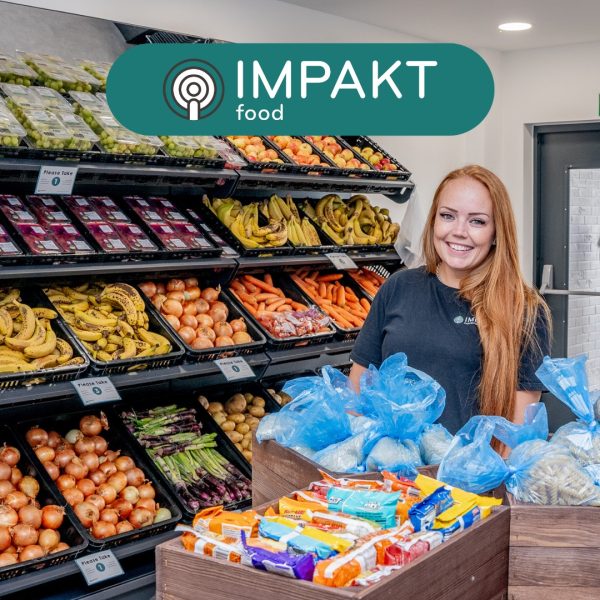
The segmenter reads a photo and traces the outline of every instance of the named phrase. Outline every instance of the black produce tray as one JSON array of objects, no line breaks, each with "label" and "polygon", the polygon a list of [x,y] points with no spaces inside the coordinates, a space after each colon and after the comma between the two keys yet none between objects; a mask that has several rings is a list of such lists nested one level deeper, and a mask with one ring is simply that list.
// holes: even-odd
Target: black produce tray
[{"label": "black produce tray", "polygon": [[[162,335],[169,340],[173,348],[170,353],[155,356],[117,360],[108,362],[98,361],[89,355],[86,348],[76,337],[67,323],[64,324],[76,341],[77,347],[83,355],[88,358],[92,373],[100,376],[104,376],[148,369],[171,367],[181,361],[184,355],[184,350],[177,336],[172,333],[172,329],[166,325],[162,318],[158,315],[153,306],[144,294],[140,294],[145,303],[149,319],[149,331]],[[49,305],[53,307],[48,298]]]},{"label": "black produce tray", "polygon": [[[129,443],[136,446],[136,451],[144,454],[145,460],[150,466],[150,472],[154,481],[160,481],[161,485],[167,489],[175,499],[185,521],[191,522],[196,513],[179,496],[175,486],[160,470],[152,461],[144,449],[135,437],[127,428],[121,418],[121,412],[131,410],[153,408],[175,404],[181,408],[194,408],[197,413],[197,419],[201,426],[200,434],[209,433],[216,433],[216,438],[217,445],[215,449],[247,478],[251,481],[251,470],[248,462],[237,450],[233,444],[208,413],[196,400],[196,396],[200,393],[204,394],[205,390],[199,389],[198,391],[185,397],[180,397],[170,400],[144,399],[126,407],[121,403],[112,407],[112,411],[117,417],[122,437],[126,437]],[[252,499],[230,503],[224,507],[228,510],[237,510],[251,506]],[[228,386],[227,390],[234,389]]]},{"label": "black produce tray", "polygon": [[288,243],[280,247],[258,248],[248,249],[242,243],[218,218],[214,213],[203,204],[200,203],[194,208],[210,228],[216,232],[221,237],[242,256],[252,257],[271,256],[289,256],[295,253],[295,248]]},{"label": "black produce tray", "polygon": [[[363,164],[367,165],[370,169],[366,170],[357,168],[341,167],[333,163],[337,170],[337,175],[341,175],[355,178],[360,177],[380,178],[379,173],[374,167],[359,154],[342,138],[338,136],[323,136],[326,137],[333,137],[337,143],[341,146],[343,150],[350,150],[354,158],[358,159]],[[370,172],[374,171],[375,175]],[[331,163],[331,159],[328,159]]]},{"label": "black produce tray", "polygon": [[226,161],[222,157],[212,158],[188,157],[176,157],[172,156],[163,148],[158,152],[161,156],[162,162],[165,166],[169,166],[189,168],[201,168],[220,169],[224,168]]},{"label": "black produce tray", "polygon": [[[331,322],[337,333],[337,339],[340,341],[347,341],[355,339],[358,335],[362,327],[355,327],[348,329],[344,328],[337,324],[332,317]],[[371,301],[357,284],[346,274],[342,273],[343,277],[339,280],[342,285],[351,289],[359,299],[366,298],[370,303]],[[298,287],[296,283],[290,280],[290,285],[297,289],[309,298],[307,299],[316,304],[311,297]],[[319,269],[319,274],[323,275],[333,273],[340,273],[337,271]]]},{"label": "black produce tray", "polygon": [[234,143],[225,136],[216,138],[224,140],[233,151],[246,163],[240,167],[234,167],[242,170],[257,171],[268,173],[278,172],[281,173],[296,173],[298,172],[291,160],[277,147],[270,143],[266,138],[259,136],[266,148],[275,150],[279,158],[285,162],[279,163],[270,161],[266,162],[253,162],[249,160],[243,152],[236,147]]},{"label": "black produce tray", "polygon": [[[66,340],[73,347],[73,358],[81,357],[85,360],[82,365],[62,366],[49,369],[17,373],[0,373],[0,389],[8,389],[23,385],[45,384],[69,381],[80,377],[88,370],[90,363],[86,353],[82,349],[67,325],[59,314],[57,318],[51,321],[52,328],[58,337]],[[33,308],[39,307],[54,308],[45,295],[36,288],[28,287],[19,288],[21,295],[21,300]]]},{"label": "black produce tray", "polygon": [[[30,459],[38,471],[44,482],[62,502],[66,509],[66,514],[75,525],[82,536],[94,550],[107,549],[174,529],[175,525],[181,518],[181,514],[176,504],[162,484],[153,477],[147,456],[134,444],[122,435],[118,426],[118,420],[114,415],[109,415],[109,430],[103,430],[100,435],[108,441],[108,450],[121,450],[123,455],[131,456],[137,466],[148,476],[155,489],[156,494],[155,499],[160,506],[169,509],[172,515],[170,519],[139,529],[119,534],[103,540],[94,537],[81,523],[75,514],[73,508],[65,502],[64,498],[45,470],[43,466],[25,440],[25,434],[31,427],[38,426],[50,431],[54,430],[64,437],[70,429],[78,429],[80,420],[83,416],[93,414],[98,415],[99,411],[88,410],[80,412],[64,414],[54,417],[21,421],[17,426],[20,434],[23,438],[23,445]],[[117,422],[117,427],[113,427],[113,422]]]},{"label": "black produce tray", "polygon": [[[340,169],[322,153],[308,140],[300,136],[289,136],[294,139],[298,140],[302,143],[307,143],[311,148],[314,154],[319,157],[321,161],[327,163],[327,166],[315,165],[303,165],[296,162],[292,157],[285,155],[292,164],[296,173],[304,175],[318,176],[321,175],[340,175]],[[272,141],[267,138],[265,144],[281,153],[285,154],[281,148],[273,141]]]},{"label": "black produce tray", "polygon": [[369,177],[374,178],[405,181],[410,180],[411,172],[402,165],[392,156],[387,152],[372,139],[366,136],[343,136],[342,138],[350,147],[355,146],[362,148],[369,145],[375,152],[381,152],[384,157],[389,159],[397,168],[397,171],[387,171],[379,170],[374,168],[367,172]]},{"label": "black produce tray", "polygon": [[[228,292],[233,303],[239,311],[243,313],[244,318],[255,327],[259,329],[265,336],[268,348],[279,350],[287,350],[295,347],[306,346],[323,343],[332,340],[335,334],[335,330],[330,325],[330,332],[326,332],[303,336],[298,336],[283,338],[278,338],[268,331],[244,306],[235,294],[235,290],[229,288]],[[298,288],[291,285],[291,282],[282,276],[274,275],[273,282],[274,287],[281,288],[285,295],[295,301],[309,306],[315,303]]]},{"label": "black produce tray", "polygon": [[97,147],[101,150],[93,154],[93,161],[97,162],[115,164],[142,164],[152,166],[159,166],[163,164],[164,154],[162,157],[157,150],[155,155],[133,154],[123,154],[111,153],[107,151],[98,142]]},{"label": "black produce tray", "polygon": [[65,160],[74,163],[81,161],[93,161],[97,160],[101,153],[96,150],[83,151],[72,149],[44,149],[36,148],[27,141],[17,147],[1,147],[0,152],[4,157],[15,157],[20,159],[41,160]]},{"label": "black produce tray", "polygon": [[[393,274],[385,267],[382,265],[369,264],[371,265],[363,265],[359,267],[365,270],[369,270],[387,279]],[[349,276],[359,288],[364,295],[371,301],[375,298],[366,290],[361,286],[359,282],[353,279],[349,273]]]},{"label": "black produce tray", "polygon": [[[75,558],[87,548],[88,543],[80,531],[75,517],[67,512],[59,530],[61,541],[69,544],[70,548],[60,552],[36,559],[3,567],[0,567],[0,582],[18,576],[23,575],[29,572],[61,564]],[[20,442],[8,427],[0,426],[0,442],[17,448],[22,456],[17,465],[24,475],[34,476],[40,485],[40,489],[37,499],[42,507],[51,504],[61,506],[67,505],[62,495],[55,489],[54,485],[48,485],[46,478],[48,477],[44,467],[38,461],[31,458],[31,453],[25,441]]]},{"label": "black produce tray", "polygon": [[[161,327],[168,329],[170,335],[174,336],[185,350],[185,355],[188,360],[192,362],[197,362],[212,361],[223,358],[249,355],[257,352],[265,346],[266,340],[260,329],[252,322],[247,323],[248,327],[248,332],[254,341],[250,343],[237,345],[211,348],[200,350],[196,350],[192,348],[181,339],[175,330],[159,311],[155,311],[156,316],[160,321]],[[226,292],[220,291],[219,300],[223,302],[228,307],[229,311],[228,321],[233,318],[246,317],[245,313],[242,313]],[[149,300],[139,288],[138,291],[148,304]]]}]

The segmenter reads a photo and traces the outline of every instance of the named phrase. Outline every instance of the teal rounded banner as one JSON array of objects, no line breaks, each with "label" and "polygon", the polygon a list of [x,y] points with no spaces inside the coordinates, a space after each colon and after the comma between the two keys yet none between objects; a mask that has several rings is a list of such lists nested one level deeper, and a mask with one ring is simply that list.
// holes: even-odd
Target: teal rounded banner
[{"label": "teal rounded banner", "polygon": [[359,133],[370,135],[457,135],[471,130],[483,120],[491,108],[494,96],[494,81],[489,67],[478,53],[460,44],[163,44],[138,46],[127,51],[117,59],[110,71],[107,83],[107,98],[114,116],[127,128],[145,135],[260,135],[322,133],[329,135],[347,135]]}]

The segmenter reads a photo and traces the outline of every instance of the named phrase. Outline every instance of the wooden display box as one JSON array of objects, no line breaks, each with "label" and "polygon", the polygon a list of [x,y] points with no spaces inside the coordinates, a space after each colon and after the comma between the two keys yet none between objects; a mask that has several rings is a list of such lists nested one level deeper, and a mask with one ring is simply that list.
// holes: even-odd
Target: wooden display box
[{"label": "wooden display box", "polygon": [[595,507],[544,506],[517,502],[511,494],[507,494],[511,514],[509,568],[509,600],[548,600],[552,598],[575,600],[598,600],[600,596],[600,509]]},{"label": "wooden display box", "polygon": [[486,520],[479,522],[392,575],[367,588],[333,588],[296,580],[209,557],[200,556],[184,550],[179,539],[172,540],[156,547],[157,582],[156,600],[256,600],[345,600],[505,600],[507,591],[509,523],[509,510],[505,507],[496,507]]}]

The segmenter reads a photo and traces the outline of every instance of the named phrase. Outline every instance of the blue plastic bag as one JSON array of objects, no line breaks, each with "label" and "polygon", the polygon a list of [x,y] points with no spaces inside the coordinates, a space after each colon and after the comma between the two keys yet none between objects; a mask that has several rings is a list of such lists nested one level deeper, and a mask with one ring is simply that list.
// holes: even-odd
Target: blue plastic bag
[{"label": "blue plastic bag", "polygon": [[323,377],[305,377],[294,379],[285,384],[283,391],[292,397],[293,401],[285,405],[280,411],[262,419],[257,430],[257,440],[274,439],[285,447],[300,446],[318,451],[330,445],[344,440],[351,436],[350,418],[346,413],[346,404],[352,402],[355,395],[346,376],[331,367],[327,366],[323,368]]},{"label": "blue plastic bag", "polygon": [[578,420],[561,426],[552,437],[551,443],[565,447],[582,466],[600,464],[600,427],[596,417],[594,404],[597,400],[597,392],[590,395],[585,367],[587,356],[580,355],[573,358],[565,358],[553,359],[549,357],[545,357],[536,374],[549,391],[573,411]]},{"label": "blue plastic bag", "polygon": [[417,441],[424,427],[436,421],[441,415],[445,406],[445,391],[435,380],[425,373],[408,367],[406,354],[398,353],[387,358],[377,370],[372,364],[361,378],[361,388],[359,404],[364,414],[378,421],[385,435],[403,441],[409,439]]},{"label": "blue plastic bag", "polygon": [[438,423],[426,425],[421,435],[419,442],[419,447],[423,464],[428,465],[433,465],[440,464],[443,458],[447,452],[453,440],[453,436],[450,433],[443,425]]}]

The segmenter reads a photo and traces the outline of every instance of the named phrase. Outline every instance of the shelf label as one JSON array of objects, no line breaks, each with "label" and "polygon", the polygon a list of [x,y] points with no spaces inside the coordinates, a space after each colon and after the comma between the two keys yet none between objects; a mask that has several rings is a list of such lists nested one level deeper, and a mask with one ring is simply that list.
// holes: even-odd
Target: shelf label
[{"label": "shelf label", "polygon": [[332,263],[337,269],[346,270],[358,269],[358,265],[345,253],[326,253],[325,255]]},{"label": "shelf label", "polygon": [[87,406],[95,404],[122,400],[112,381],[107,377],[98,377],[94,378],[87,378],[71,381],[83,405]]},{"label": "shelf label", "polygon": [[42,165],[40,168],[39,174],[34,194],[48,194],[71,195],[78,170],[78,167],[66,167],[62,166],[58,167],[54,166]]},{"label": "shelf label", "polygon": [[243,379],[252,378],[256,377],[252,369],[243,357],[235,357],[233,358],[227,358],[215,360],[214,362],[222,372],[228,382]]},{"label": "shelf label", "polygon": [[75,560],[77,565],[84,577],[88,586],[125,574],[124,571],[115,555],[109,549],[82,557]]}]

